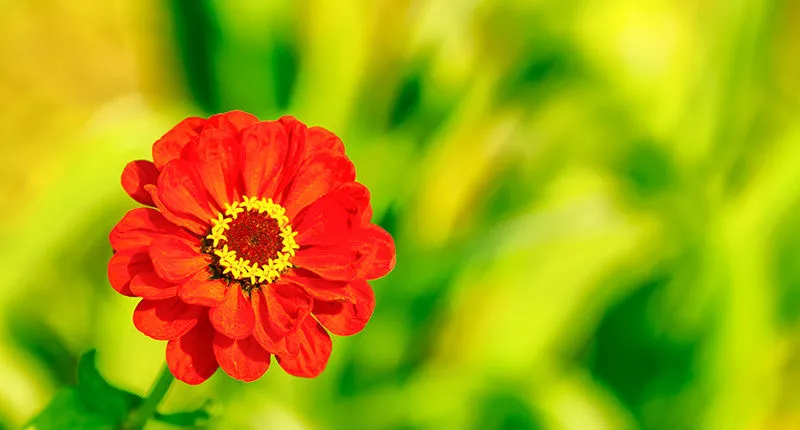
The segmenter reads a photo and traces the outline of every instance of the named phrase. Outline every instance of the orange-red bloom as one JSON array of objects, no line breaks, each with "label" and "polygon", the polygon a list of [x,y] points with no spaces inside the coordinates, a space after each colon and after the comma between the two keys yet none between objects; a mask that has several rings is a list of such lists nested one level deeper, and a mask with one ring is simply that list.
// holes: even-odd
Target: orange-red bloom
[{"label": "orange-red bloom", "polygon": [[120,294],[142,298],[133,315],[135,327],[154,339],[167,340],[166,359],[172,374],[188,384],[200,384],[220,368],[236,379],[250,382],[265,374],[273,354],[284,370],[295,376],[314,377],[323,372],[333,347],[328,332],[345,336],[361,331],[371,316],[376,302],[368,281],[386,275],[396,263],[392,236],[373,223],[368,189],[355,181],[355,170],[337,136],[322,128],[306,126],[292,117],[262,122],[250,114],[236,111],[205,118],[186,118],[153,145],[153,162],[140,160],[129,163],[122,173],[122,186],[134,200],[151,207],[131,209],[114,228],[109,236],[114,252],[108,271],[111,284]]}]

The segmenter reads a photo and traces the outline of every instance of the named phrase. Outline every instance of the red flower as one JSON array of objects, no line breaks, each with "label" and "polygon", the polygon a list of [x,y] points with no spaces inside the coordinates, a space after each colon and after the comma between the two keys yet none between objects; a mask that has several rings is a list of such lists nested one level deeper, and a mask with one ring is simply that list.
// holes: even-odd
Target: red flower
[{"label": "red flower", "polygon": [[109,282],[121,294],[143,298],[132,315],[135,327],[154,339],[167,340],[166,359],[172,373],[187,384],[200,384],[220,367],[236,380],[253,381],[265,373],[273,354],[286,373],[311,378],[323,372],[333,347],[328,332],[345,336],[361,331],[371,316],[376,301],[367,281],[386,275],[396,263],[393,237],[372,222],[368,189],[355,181],[355,171],[339,138],[323,128],[308,127],[291,117],[261,122],[251,114],[235,111],[205,119],[188,117],[153,144],[153,162],[140,160],[129,163],[122,173],[122,186],[134,200],[151,207],[130,210],[114,228],[109,237],[115,253],[109,264]]}]

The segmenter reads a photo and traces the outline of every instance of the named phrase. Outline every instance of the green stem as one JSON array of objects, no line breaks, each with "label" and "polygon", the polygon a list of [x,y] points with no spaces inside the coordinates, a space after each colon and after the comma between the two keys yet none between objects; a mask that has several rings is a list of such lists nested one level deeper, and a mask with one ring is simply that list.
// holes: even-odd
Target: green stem
[{"label": "green stem", "polygon": [[156,380],[153,384],[149,394],[138,408],[133,413],[127,427],[132,430],[141,430],[144,426],[147,420],[151,418],[155,413],[158,405],[164,397],[175,377],[171,373],[165,364]]}]

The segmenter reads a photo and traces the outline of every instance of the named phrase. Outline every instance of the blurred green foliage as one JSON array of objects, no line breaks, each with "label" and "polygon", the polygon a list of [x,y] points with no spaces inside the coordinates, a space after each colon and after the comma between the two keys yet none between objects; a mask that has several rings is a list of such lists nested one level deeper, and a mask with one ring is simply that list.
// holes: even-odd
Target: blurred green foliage
[{"label": "blurred green foliage", "polygon": [[[75,402],[75,367],[82,352],[97,347],[99,369],[112,385],[143,395],[162,364],[164,344],[139,335],[129,320],[136,301],[114,294],[105,277],[109,229],[133,204],[119,187],[119,175],[127,160],[149,157],[150,144],[180,118],[242,108],[268,120],[287,113],[338,133],[372,194],[376,220],[396,237],[399,264],[391,275],[374,283],[378,308],[362,334],[334,340],[334,352],[325,374],[313,381],[287,377],[276,364],[258,383],[240,384],[220,372],[200,387],[176,385],[160,413],[202,408],[208,398],[214,402],[208,427],[216,429],[795,429],[800,428],[800,57],[796,55],[800,6],[792,1],[541,0],[215,1],[59,2],[49,1],[5,3],[0,40],[6,51],[0,63],[0,141],[6,154],[0,162],[3,198],[0,301],[0,429],[21,427],[55,395]],[[148,428],[171,428],[155,421]]]}]

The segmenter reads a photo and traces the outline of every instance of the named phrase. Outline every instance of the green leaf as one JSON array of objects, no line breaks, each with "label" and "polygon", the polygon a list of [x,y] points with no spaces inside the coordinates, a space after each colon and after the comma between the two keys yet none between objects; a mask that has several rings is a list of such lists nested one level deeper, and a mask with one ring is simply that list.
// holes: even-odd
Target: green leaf
[{"label": "green leaf", "polygon": [[79,430],[118,429],[128,417],[131,411],[142,402],[142,398],[132,393],[114,387],[107,382],[97,370],[95,362],[96,350],[91,350],[83,355],[78,362],[77,387],[68,386],[59,390],[46,408],[32,420],[27,428],[42,430],[49,430],[72,429]]},{"label": "green leaf", "polygon": [[126,419],[130,410],[137,406],[143,400],[134,394],[119,389],[110,385],[97,370],[95,361],[96,351],[92,350],[82,356],[78,365],[78,392],[84,404],[92,411],[98,414],[107,416],[115,422],[120,423]]},{"label": "green leaf", "polygon": [[75,387],[65,387],[58,391],[46,408],[30,422],[26,429],[47,430],[59,430],[63,429],[82,430],[112,430],[118,428],[118,423],[114,421],[112,417],[105,415],[99,415],[89,410],[82,400],[82,396]]},{"label": "green leaf", "polygon": [[[140,406],[143,400],[140,396],[117,388],[109,384],[99,372],[96,366],[96,350],[91,350],[83,355],[78,362],[77,387],[64,387],[57,393],[46,408],[27,425],[26,429],[47,430],[59,430],[64,429],[83,430],[120,429],[131,416],[131,411]],[[211,417],[207,403],[198,410],[168,414],[155,413],[154,419],[171,425],[196,428],[206,423]]]}]

